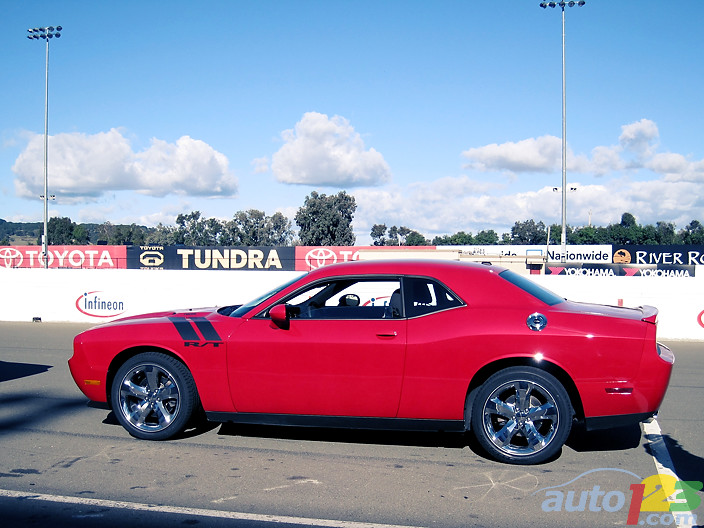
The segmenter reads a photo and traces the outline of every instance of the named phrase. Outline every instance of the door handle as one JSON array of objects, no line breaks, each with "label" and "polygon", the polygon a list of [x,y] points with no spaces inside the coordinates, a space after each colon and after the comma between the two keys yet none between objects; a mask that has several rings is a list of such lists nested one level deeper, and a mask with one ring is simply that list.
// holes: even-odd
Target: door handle
[{"label": "door handle", "polygon": [[396,337],[398,332],[394,331],[392,332],[376,333],[377,337],[385,338],[389,338]]}]

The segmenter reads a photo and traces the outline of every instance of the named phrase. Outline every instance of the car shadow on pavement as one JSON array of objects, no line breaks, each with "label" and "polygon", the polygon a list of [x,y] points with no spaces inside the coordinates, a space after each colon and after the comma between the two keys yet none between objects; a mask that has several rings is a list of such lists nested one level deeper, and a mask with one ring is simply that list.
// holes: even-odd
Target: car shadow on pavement
[{"label": "car shadow on pavement", "polygon": [[0,382],[12,380],[30,376],[47,372],[53,366],[25,363],[21,363],[2,361],[0,359]]},{"label": "car shadow on pavement", "polygon": [[[672,469],[680,480],[685,481],[700,481],[704,480],[704,459],[687,451],[681,446],[677,440],[673,439],[670,435],[664,434],[662,437],[674,465]],[[648,442],[644,447],[646,451],[654,457],[651,446]]]},{"label": "car shadow on pavement", "polygon": [[300,440],[323,442],[393,445],[428,447],[440,447],[462,449],[468,445],[470,435],[462,433],[438,432],[420,432],[377,430],[347,429],[304,427],[223,423],[218,434],[228,436],[237,436]]},{"label": "car shadow on pavement", "polygon": [[49,420],[54,420],[63,415],[69,415],[75,413],[77,409],[85,406],[85,401],[80,398],[48,398],[40,394],[25,392],[8,395],[0,395],[0,407],[4,411],[4,415],[0,420],[0,436],[15,431],[27,430],[36,424],[41,424]]},{"label": "car shadow on pavement", "polygon": [[[238,436],[306,441],[374,445],[442,448],[459,450],[467,448],[476,456],[486,462],[504,464],[495,460],[484,450],[471,432],[418,431],[369,430],[262,425],[223,423],[217,434],[227,436]],[[560,458],[563,450],[559,450],[554,456],[542,463],[549,463]]]},{"label": "car shadow on pavement", "polygon": [[640,445],[641,439],[641,431],[640,424],[634,424],[627,426],[615,428],[599,430],[587,431],[584,425],[578,423],[573,426],[569,437],[566,443],[567,446],[578,452],[613,451],[632,449],[636,448]]},{"label": "car shadow on pavement", "polygon": [[[170,439],[174,440],[192,438],[212,430],[221,425],[220,423],[214,422],[208,422],[196,416],[185,430]],[[120,423],[117,419],[114,411],[110,410],[110,411],[102,423],[108,425],[113,425],[122,427]],[[92,402],[88,405],[97,408],[110,409],[106,403],[98,403]]]}]

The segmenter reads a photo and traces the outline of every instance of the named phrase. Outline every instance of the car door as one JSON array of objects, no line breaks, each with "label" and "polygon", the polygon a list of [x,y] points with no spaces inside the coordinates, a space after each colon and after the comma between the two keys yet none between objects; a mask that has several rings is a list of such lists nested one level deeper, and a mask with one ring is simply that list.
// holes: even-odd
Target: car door
[{"label": "car door", "polygon": [[444,285],[435,279],[420,277],[409,277],[404,279],[404,301],[407,320],[407,347],[403,389],[398,418],[459,420],[463,419],[465,399],[470,378],[469,373],[474,371],[468,366],[481,357],[481,350],[474,349],[468,335],[474,324],[464,302]]},{"label": "car door", "polygon": [[274,324],[266,311],[244,322],[233,335],[228,347],[228,368],[232,398],[238,412],[377,417],[395,417],[398,411],[405,358],[406,338],[406,320],[390,306],[392,294],[401,287],[398,278],[381,277],[373,279],[329,279],[297,293],[285,300],[291,317],[287,329],[282,329]]}]

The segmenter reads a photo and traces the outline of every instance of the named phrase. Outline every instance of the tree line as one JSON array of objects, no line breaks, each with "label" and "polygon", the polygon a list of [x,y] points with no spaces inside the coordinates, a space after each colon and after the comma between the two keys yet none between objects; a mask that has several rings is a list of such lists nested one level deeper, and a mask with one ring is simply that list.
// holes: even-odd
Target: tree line
[{"label": "tree line", "polygon": [[[242,246],[285,246],[298,245],[321,246],[350,246],[356,244],[352,225],[356,204],[354,197],[342,191],[332,196],[311,192],[293,218],[299,230],[294,230],[291,220],[278,211],[269,217],[265,212],[254,209],[236,212],[230,220],[204,217],[200,211],[177,215],[175,226],[160,225],[151,228],[134,224],[129,225],[97,224],[78,224],[65,217],[52,217],[48,223],[48,236],[50,245],[84,245],[88,244],[131,245]],[[540,245],[549,243],[555,245],[561,242],[561,226],[555,224],[548,226],[542,221],[526,220],[516,222],[509,232],[500,235],[491,229],[479,231],[476,235],[465,231],[429,238],[417,231],[404,226],[373,224],[370,234],[373,244],[378,246],[469,245]],[[704,245],[704,225],[695,219],[678,231],[674,223],[658,222],[654,225],[639,225],[631,213],[625,212],[621,217],[621,221],[607,226],[566,227],[566,240],[569,245],[611,244],[616,245],[669,245],[673,244]],[[0,219],[0,245],[9,245],[19,237],[26,242],[32,240],[40,244],[43,231],[43,223],[13,223]]]},{"label": "tree line", "polygon": [[[550,245],[561,244],[561,225],[554,224],[548,227],[541,221],[527,220],[515,222],[509,233],[504,233],[500,236],[493,230],[483,230],[474,235],[463,231],[450,235],[437,236],[429,240],[419,233],[406,227],[393,226],[389,228],[384,224],[377,224],[372,227],[371,236],[374,245],[431,245],[435,246],[450,245],[546,245],[549,241]],[[572,245],[699,245],[704,245],[704,226],[697,220],[693,220],[685,227],[678,231],[674,223],[660,221],[653,225],[639,225],[631,213],[622,213],[621,221],[604,227],[598,226],[571,227],[566,225],[566,243]]]},{"label": "tree line", "polygon": [[[151,228],[135,224],[127,225],[115,225],[109,222],[101,224],[78,224],[66,217],[56,217],[49,219],[47,228],[48,242],[52,245],[84,245],[88,244],[133,245],[241,246],[339,245],[354,245],[355,237],[352,225],[356,204],[354,197],[342,191],[334,195],[328,195],[311,192],[297,212],[294,218],[299,230],[294,232],[292,222],[279,211],[270,216],[256,209],[236,212],[230,220],[204,217],[200,211],[177,215],[175,226],[160,225]],[[13,223],[0,219],[0,246],[19,242],[41,244],[44,223]]]}]

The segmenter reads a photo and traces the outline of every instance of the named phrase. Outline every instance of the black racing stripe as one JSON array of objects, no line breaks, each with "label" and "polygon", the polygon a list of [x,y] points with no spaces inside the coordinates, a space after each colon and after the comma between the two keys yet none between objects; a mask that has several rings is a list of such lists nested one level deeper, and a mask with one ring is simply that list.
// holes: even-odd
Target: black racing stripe
[{"label": "black racing stripe", "polygon": [[171,317],[168,319],[172,322],[179,333],[182,339],[189,341],[200,341],[200,337],[190,323],[190,322],[182,318]]},{"label": "black racing stripe", "polygon": [[207,342],[208,341],[223,341],[219,335],[212,324],[204,318],[193,318],[192,320],[195,324]]}]

